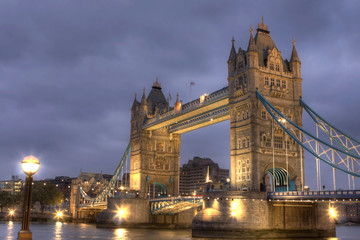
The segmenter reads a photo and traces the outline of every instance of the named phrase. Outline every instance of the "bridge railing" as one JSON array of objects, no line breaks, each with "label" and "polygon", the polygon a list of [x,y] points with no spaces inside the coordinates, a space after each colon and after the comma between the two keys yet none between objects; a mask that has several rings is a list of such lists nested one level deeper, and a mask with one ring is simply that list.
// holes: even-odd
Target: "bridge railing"
[{"label": "bridge railing", "polygon": [[269,192],[268,195],[268,199],[360,199],[360,190],[339,190],[335,191],[300,191],[278,192]]}]

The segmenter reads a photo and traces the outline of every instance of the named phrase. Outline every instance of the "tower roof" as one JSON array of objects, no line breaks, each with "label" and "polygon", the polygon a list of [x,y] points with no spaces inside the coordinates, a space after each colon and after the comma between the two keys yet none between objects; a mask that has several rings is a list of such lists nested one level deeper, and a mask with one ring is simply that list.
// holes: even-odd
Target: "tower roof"
[{"label": "tower roof", "polygon": [[156,105],[159,109],[164,109],[168,107],[168,103],[162,91],[162,89],[160,83],[159,84],[158,79],[156,79],[156,81],[153,85],[151,90],[147,98],[148,108],[149,112],[152,113],[155,111],[155,110]]},{"label": "tower roof", "polygon": [[[275,44],[270,35],[270,32],[267,25],[265,25],[263,16],[262,18],[262,22],[258,25],[257,32],[254,39],[255,41],[256,47],[258,54],[259,66],[265,66],[265,61],[267,60],[268,56],[268,50],[273,50],[271,49],[277,48]],[[282,58],[283,62],[284,71],[289,71],[288,66],[284,60]]]}]

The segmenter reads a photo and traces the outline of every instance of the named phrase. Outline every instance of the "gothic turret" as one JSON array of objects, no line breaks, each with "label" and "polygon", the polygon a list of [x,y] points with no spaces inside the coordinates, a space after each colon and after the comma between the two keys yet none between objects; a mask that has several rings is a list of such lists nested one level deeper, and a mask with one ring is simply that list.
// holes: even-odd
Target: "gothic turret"
[{"label": "gothic turret", "polygon": [[235,75],[236,65],[236,51],[234,45],[234,43],[235,41],[233,36],[231,42],[232,42],[232,46],[230,52],[228,62],[227,60],[228,66],[228,75],[229,77]]},{"label": "gothic turret", "polygon": [[136,114],[139,109],[140,103],[141,102],[137,101],[137,96],[135,92],[135,96],[133,104],[131,108],[131,116],[132,120],[134,118]]},{"label": "gothic turret", "polygon": [[291,55],[290,63],[290,67],[292,74],[293,72],[294,77],[301,77],[301,64],[295,45],[295,39],[293,39],[293,47]]},{"label": "gothic turret", "polygon": [[143,93],[140,105],[140,109],[141,115],[146,116],[147,116],[148,112],[148,105],[145,92],[145,87],[143,90]]},{"label": "gothic turret", "polygon": [[250,31],[250,37],[247,51],[246,55],[247,59],[247,67],[250,68],[257,68],[258,66],[258,53],[254,38],[253,37],[253,29],[251,26]]},{"label": "gothic turret", "polygon": [[132,106],[131,110],[136,110],[136,106],[137,108],[140,104],[139,100],[138,102],[137,99],[137,94],[135,93],[134,101]]}]

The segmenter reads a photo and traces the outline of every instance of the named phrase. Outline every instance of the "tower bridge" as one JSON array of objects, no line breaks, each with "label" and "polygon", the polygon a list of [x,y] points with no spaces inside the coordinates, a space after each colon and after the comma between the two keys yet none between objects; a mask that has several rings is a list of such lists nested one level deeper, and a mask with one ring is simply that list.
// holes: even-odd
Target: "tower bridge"
[{"label": "tower bridge", "polygon": [[[130,172],[130,187],[125,191],[136,192],[133,198],[116,198],[111,183],[97,198],[89,198],[83,191],[79,191],[85,200],[92,204],[107,199],[109,208],[98,216],[101,224],[110,224],[111,209],[116,209],[116,203],[126,207],[131,214],[126,217],[122,216],[122,224],[152,224],[156,223],[169,224],[192,224],[194,236],[207,236],[215,231],[219,236],[228,230],[244,236],[255,233],[267,238],[273,237],[306,236],[324,237],[335,235],[335,219],[327,213],[329,209],[325,200],[343,200],[357,202],[360,198],[355,183],[360,174],[360,143],[336,128],[314,111],[301,99],[302,93],[301,63],[293,39],[290,60],[284,59],[271,37],[268,27],[263,21],[257,27],[255,37],[251,27],[247,49],[235,49],[235,39],[232,40],[228,62],[227,86],[223,88],[185,104],[181,102],[178,95],[173,107],[165,97],[160,83],[156,80],[147,96],[145,89],[140,100],[135,96],[131,111],[130,143],[113,177],[118,178],[121,171]],[[214,124],[226,120],[230,121],[230,141],[231,191],[204,193],[203,199],[179,199],[179,178],[181,134]],[[315,158],[316,170],[317,192],[304,192],[304,150]],[[321,163],[333,170],[333,191],[321,191]],[[349,191],[337,191],[335,171],[348,175]],[[302,128],[302,120],[303,110],[310,115],[316,127],[316,135]],[[174,215],[170,218],[159,218],[160,215]],[[124,164],[130,155],[129,168]],[[291,204],[288,200],[297,201],[297,204]],[[203,210],[198,212],[201,202]],[[275,229],[278,235],[270,232]],[[159,195],[164,198],[153,199]]]}]

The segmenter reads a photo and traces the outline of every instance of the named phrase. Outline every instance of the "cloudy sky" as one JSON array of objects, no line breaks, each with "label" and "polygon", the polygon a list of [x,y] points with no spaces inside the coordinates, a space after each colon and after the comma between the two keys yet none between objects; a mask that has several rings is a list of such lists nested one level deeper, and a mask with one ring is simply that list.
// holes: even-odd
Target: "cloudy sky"
[{"label": "cloudy sky", "polygon": [[[164,94],[173,96],[173,102],[177,91],[184,103],[190,99],[189,81],[195,82],[192,92],[193,97],[212,92],[227,85],[227,60],[231,44],[230,40],[234,35],[236,47],[247,48],[250,26],[256,28],[263,15],[273,39],[284,58],[290,58],[293,36],[302,63],[303,97],[306,102],[341,129],[360,139],[359,119],[360,51],[359,15],[360,3],[353,1],[204,1],[30,1],[22,2],[5,0],[0,3],[0,179],[10,179],[14,173],[24,178],[19,166],[23,156],[30,154],[38,156],[41,162],[41,169],[34,179],[42,179],[62,175],[76,177],[80,171],[113,173],[129,141],[130,110],[135,92],[140,95],[144,86],[148,92],[157,76],[162,85]],[[209,157],[219,162],[221,167],[229,168],[229,121],[182,135],[181,164],[194,156]],[[315,169],[313,159],[307,159],[307,169]],[[307,184],[314,184],[309,179],[313,173],[309,170],[307,174]],[[313,128],[305,122],[305,128]]]}]

